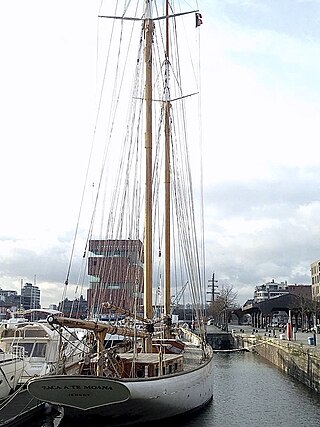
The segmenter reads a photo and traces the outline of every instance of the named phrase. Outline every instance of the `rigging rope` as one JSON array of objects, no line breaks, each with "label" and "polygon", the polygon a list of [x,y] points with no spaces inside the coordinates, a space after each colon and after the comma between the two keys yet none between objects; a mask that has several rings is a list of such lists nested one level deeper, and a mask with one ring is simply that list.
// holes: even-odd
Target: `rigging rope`
[{"label": "rigging rope", "polygon": [[[113,20],[110,26],[109,43],[107,50],[103,52],[105,59],[91,148],[80,210],[75,235],[79,233],[80,213],[93,157],[92,149],[96,147],[98,137],[104,140],[99,155],[93,153],[100,161],[100,170],[95,172],[98,176],[94,190],[95,194],[89,228],[86,238],[84,254],[78,278],[76,292],[82,291],[85,283],[89,242],[95,235],[101,240],[119,241],[126,239],[143,241],[144,228],[143,219],[140,219],[144,204],[143,189],[141,185],[144,169],[141,158],[144,151],[142,142],[144,122],[143,115],[144,72],[142,67],[143,63],[143,28],[138,26],[136,21]],[[162,257],[158,255],[163,253],[163,217],[159,205],[163,200],[163,193],[160,189],[163,177],[160,171],[164,163],[163,136],[163,119],[162,100],[169,83],[172,99],[171,118],[172,131],[171,138],[171,171],[173,175],[171,186],[172,190],[171,198],[175,206],[172,210],[172,231],[180,236],[174,240],[172,255],[172,277],[176,291],[188,280],[195,288],[190,285],[189,290],[195,306],[199,310],[203,302],[202,277],[205,273],[199,273],[201,260],[204,256],[203,241],[199,252],[197,243],[198,231],[195,222],[196,218],[195,203],[192,192],[191,169],[195,167],[190,160],[190,155],[183,152],[188,149],[187,128],[193,128],[192,142],[202,133],[191,123],[186,123],[187,108],[191,109],[194,101],[181,98],[188,95],[180,83],[186,70],[189,78],[198,69],[192,64],[192,74],[178,59],[170,63],[170,82],[166,81],[165,66],[158,57],[165,47],[163,28],[163,21],[154,22],[161,31],[156,33],[153,44],[154,60],[154,110],[157,116],[154,120],[154,136],[153,200],[156,219],[153,230],[155,237],[154,253],[156,275],[154,286],[161,284]],[[96,284],[91,277],[91,304],[98,309],[92,316],[99,316],[102,310],[98,308],[106,296],[106,289],[112,296],[116,305],[124,305],[127,297],[132,290],[132,275],[138,276],[140,267],[132,262],[128,263],[127,271],[123,275],[116,260],[112,259],[109,263],[101,263],[96,275],[104,278],[104,283]],[[176,32],[178,28],[175,18],[170,18],[173,24],[172,29],[170,50],[176,58],[179,54]],[[126,1],[120,13],[123,17],[131,8],[138,15],[139,2]],[[130,87],[125,86],[125,77],[133,61],[136,71]],[[113,181],[117,184],[110,198],[102,195],[105,188],[110,189]],[[203,235],[203,194],[201,193],[201,204],[200,217],[202,224],[200,231]],[[123,94],[129,101],[128,110],[123,114]],[[133,41],[138,32],[139,43],[135,56]],[[71,258],[67,273],[65,291],[69,280],[71,265]],[[125,296],[120,297],[117,286],[123,288]],[[115,2],[115,14],[119,16],[119,3]],[[130,33],[127,37],[124,31],[124,22]],[[112,276],[114,269],[118,269],[117,277]],[[98,123],[105,116],[110,118],[102,120],[103,126]],[[110,146],[116,140],[116,150]],[[184,123],[180,124],[179,116],[183,118]],[[185,28],[185,33],[190,33],[190,28]],[[103,101],[107,94],[107,106]],[[117,42],[117,51],[112,50]],[[96,221],[100,222],[97,229],[95,224]],[[74,256],[74,242],[71,257]],[[102,253],[95,255],[98,260]],[[198,81],[196,92],[200,90]],[[119,159],[119,169],[115,167]],[[156,1],[154,10],[158,11]],[[202,160],[200,160],[200,171],[202,168]],[[106,106],[110,115],[105,113]],[[111,158],[111,166],[107,165]],[[135,307],[127,307],[133,311]],[[103,213],[98,217],[98,211]],[[120,124],[120,131],[116,130]],[[112,67],[116,70],[113,74]],[[191,58],[190,48],[188,52]],[[110,214],[106,214],[108,208]],[[120,123],[118,117],[120,112]],[[140,299],[136,298],[138,304]]]}]

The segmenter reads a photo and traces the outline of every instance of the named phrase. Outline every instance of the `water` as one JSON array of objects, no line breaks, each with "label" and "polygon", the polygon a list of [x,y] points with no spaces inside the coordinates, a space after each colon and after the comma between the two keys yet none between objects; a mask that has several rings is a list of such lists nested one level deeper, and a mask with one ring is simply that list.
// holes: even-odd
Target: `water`
[{"label": "water", "polygon": [[[227,354],[215,353],[215,366],[213,379],[214,389],[214,399],[205,409],[196,415],[186,418],[174,423],[175,427],[272,427],[277,426],[304,427],[320,426],[320,396],[290,377],[283,373],[275,367],[253,353],[240,352]],[[27,425],[34,427],[45,426],[57,426],[60,420],[56,419],[52,423],[36,422]],[[68,427],[76,427],[68,422]]]},{"label": "water", "polygon": [[215,354],[214,393],[214,400],[204,413],[184,425],[190,427],[200,426],[229,427],[262,427],[285,426],[296,427],[306,426],[311,427],[320,425],[320,396],[304,386],[258,356],[251,353],[241,353],[223,354]]}]

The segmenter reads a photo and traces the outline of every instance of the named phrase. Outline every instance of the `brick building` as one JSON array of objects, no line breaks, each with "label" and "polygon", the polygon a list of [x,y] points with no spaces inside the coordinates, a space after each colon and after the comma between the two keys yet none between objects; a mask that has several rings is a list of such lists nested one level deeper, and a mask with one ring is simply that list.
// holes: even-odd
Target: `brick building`
[{"label": "brick building", "polygon": [[141,312],[143,301],[143,243],[139,240],[90,240],[89,245],[88,272],[90,279],[90,285],[87,295],[88,307],[89,311],[97,311],[102,302],[109,302],[115,305],[132,311],[135,303],[138,312]]}]

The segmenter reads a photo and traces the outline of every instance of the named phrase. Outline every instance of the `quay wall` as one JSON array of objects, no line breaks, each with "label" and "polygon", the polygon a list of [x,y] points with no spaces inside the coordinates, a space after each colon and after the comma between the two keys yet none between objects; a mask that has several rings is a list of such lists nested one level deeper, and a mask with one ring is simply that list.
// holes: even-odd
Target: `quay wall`
[{"label": "quay wall", "polygon": [[247,348],[263,357],[280,369],[318,393],[320,393],[320,352],[314,347],[291,341],[277,339],[264,336],[258,334],[254,335],[236,334],[234,338],[238,345]]},{"label": "quay wall", "polygon": [[226,332],[210,332],[212,333],[207,333],[207,336],[208,342],[214,350],[227,350],[237,348],[237,343],[233,335],[233,334]]}]

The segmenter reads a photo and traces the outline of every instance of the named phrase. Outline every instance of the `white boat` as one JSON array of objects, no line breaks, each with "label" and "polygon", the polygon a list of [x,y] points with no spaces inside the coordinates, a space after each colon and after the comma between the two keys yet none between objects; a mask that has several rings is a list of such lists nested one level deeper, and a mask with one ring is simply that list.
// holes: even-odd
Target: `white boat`
[{"label": "white boat", "polygon": [[15,391],[20,380],[22,373],[24,364],[22,359],[11,353],[7,353],[0,350],[0,400],[6,397],[10,394]]},{"label": "white boat", "polygon": [[[106,134],[111,137],[101,157],[103,163],[99,177],[88,241],[92,254],[89,265],[91,280],[88,297],[91,319],[107,312],[122,316],[121,323],[74,319],[61,316],[49,316],[48,323],[61,327],[88,329],[92,336],[93,347],[91,354],[59,375],[41,376],[28,382],[28,391],[36,398],[63,408],[65,417],[88,423],[95,421],[112,425],[129,425],[167,419],[200,409],[213,399],[212,366],[213,351],[206,339],[206,332],[203,320],[205,280],[198,233],[203,229],[203,223],[197,226],[195,200],[192,189],[190,157],[186,135],[188,127],[195,128],[196,118],[194,107],[199,101],[188,101],[192,94],[184,91],[180,78],[184,69],[190,75],[185,61],[179,62],[170,53],[177,54],[181,45],[192,31],[197,34],[201,16],[197,10],[174,11],[174,2],[147,0],[126,3],[123,10],[108,14],[100,13],[101,20],[111,31],[109,38],[112,44],[103,51],[108,53],[102,86],[103,90],[112,89],[108,98],[112,118]],[[193,308],[197,334],[172,322],[171,289],[176,278],[180,285],[188,283],[187,291]],[[107,227],[106,232],[91,226],[97,217],[99,201],[106,204],[102,208],[103,214],[98,223]],[[116,334],[124,338],[119,344],[109,347],[105,346],[107,334]],[[106,188],[110,190],[112,178],[116,183],[111,198],[99,196],[106,179]],[[131,72],[132,90],[123,83],[131,61],[134,67]],[[186,19],[186,35],[182,37],[176,34],[180,19]],[[186,119],[187,109],[192,109],[192,122],[178,123],[178,112]],[[120,105],[122,97],[130,103],[126,119]],[[126,43],[126,47],[117,48],[113,55],[109,53],[115,42]],[[153,303],[154,293],[163,298],[163,302]],[[157,166],[163,166],[164,186],[162,176]],[[116,145],[115,151],[109,146],[114,140]],[[102,97],[99,106],[100,112],[104,105]],[[111,208],[110,217],[106,214],[107,207]],[[138,34],[136,49],[133,41]],[[125,63],[119,58],[125,53]],[[97,124],[96,137],[101,132]],[[144,164],[139,160],[142,153],[144,158]],[[197,136],[195,132],[192,137],[193,144]],[[111,160],[110,167],[105,164],[106,160]],[[123,139],[124,148],[118,148]],[[125,36],[125,27],[129,32],[129,36]],[[111,64],[115,71],[108,70]],[[115,119],[118,112],[121,120]],[[173,231],[178,233],[174,238]]]},{"label": "white boat", "polygon": [[[30,322],[26,320],[5,323],[0,328],[0,347],[5,353],[12,354],[12,357],[17,357],[23,361],[23,369],[19,376],[19,383],[26,383],[30,378],[60,372],[64,363],[72,364],[77,362],[83,358],[85,347],[85,343],[78,338],[84,334],[73,330],[71,331],[66,330],[60,331],[51,327],[47,322]],[[64,361],[62,363],[62,356]]]}]

